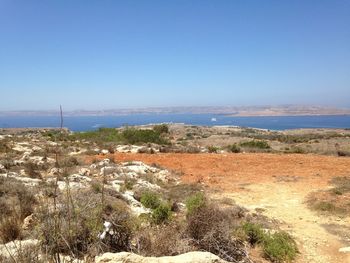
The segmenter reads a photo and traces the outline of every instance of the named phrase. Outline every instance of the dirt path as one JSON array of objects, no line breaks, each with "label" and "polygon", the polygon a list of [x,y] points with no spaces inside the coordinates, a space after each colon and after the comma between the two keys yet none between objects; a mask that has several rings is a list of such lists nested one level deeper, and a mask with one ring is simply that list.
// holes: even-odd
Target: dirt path
[{"label": "dirt path", "polygon": [[258,208],[263,209],[263,213],[282,222],[282,227],[294,236],[298,242],[301,254],[297,261],[303,263],[309,262],[328,263],[337,263],[350,262],[350,255],[338,252],[339,248],[350,245],[350,241],[344,242],[340,234],[328,232],[324,225],[334,225],[338,227],[346,227],[350,225],[350,218],[327,217],[321,216],[309,210],[304,202],[307,194],[313,191],[329,187],[329,180],[334,177],[350,175],[350,158],[342,158],[329,156],[303,155],[298,154],[290,155],[264,154],[155,154],[151,155],[145,154],[116,154],[116,159],[120,161],[139,160],[149,164],[157,164],[169,169],[175,170],[183,174],[182,178],[183,182],[200,182],[214,189],[218,189],[222,191],[214,191],[214,197],[231,197],[239,204],[251,209]]}]

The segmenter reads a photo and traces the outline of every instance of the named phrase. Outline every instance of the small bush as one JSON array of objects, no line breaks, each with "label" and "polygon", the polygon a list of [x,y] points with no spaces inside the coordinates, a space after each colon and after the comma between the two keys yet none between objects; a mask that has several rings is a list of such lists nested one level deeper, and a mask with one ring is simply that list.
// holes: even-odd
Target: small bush
[{"label": "small bush", "polygon": [[[33,213],[34,206],[37,202],[36,198],[35,198],[33,193],[32,188],[25,187],[22,183],[14,179],[6,178],[0,178],[0,202],[2,205],[2,207],[6,209],[1,211],[2,215],[6,215],[4,214],[8,211],[8,215],[14,215],[18,220],[22,220],[26,217]],[[10,210],[5,208],[11,208]]]},{"label": "small bush", "polygon": [[350,156],[350,152],[342,151],[337,151],[337,155],[340,157],[343,157]]},{"label": "small bush", "polygon": [[214,205],[210,204],[194,210],[192,214],[188,215],[187,219],[186,232],[187,236],[193,243],[196,249],[210,252],[230,262],[246,262],[246,251],[243,242],[233,237],[233,230],[235,227],[235,218],[230,209],[223,210]]},{"label": "small bush", "polygon": [[147,208],[154,209],[156,209],[159,205],[160,207],[161,201],[159,197],[156,193],[150,192],[143,192],[140,199],[141,204]]},{"label": "small bush", "polygon": [[214,146],[208,146],[207,148],[210,154],[211,153],[217,153],[219,150],[219,148]]},{"label": "small bush", "polygon": [[0,153],[4,153],[8,152],[11,148],[8,146],[6,142],[2,141],[0,141]]},{"label": "small bush", "polygon": [[318,210],[325,212],[331,212],[337,210],[337,207],[333,204],[329,202],[323,201],[321,201],[317,203],[314,206],[314,207],[317,211]]},{"label": "small bush", "polygon": [[337,177],[332,179],[332,184],[336,185],[335,186],[334,190],[344,193],[349,193],[350,191],[350,177]]},{"label": "small bush", "polygon": [[42,177],[39,171],[39,167],[35,164],[31,162],[27,162],[29,163],[26,163],[24,169],[26,174],[31,178],[37,178],[41,179]]},{"label": "small bush", "polygon": [[[106,191],[103,204],[101,202],[101,196],[88,191],[80,191],[71,195],[70,197],[60,196],[58,201],[61,205],[55,209],[47,209],[47,206],[40,207],[37,214],[39,223],[38,231],[42,248],[50,255],[62,254],[69,255],[79,258],[87,255],[94,256],[105,251],[113,252],[130,251],[130,243],[132,232],[132,225],[133,221],[125,204],[121,201],[111,196]],[[111,231],[103,237],[100,236],[103,230],[103,221],[107,221],[111,223]]]},{"label": "small bush", "polygon": [[13,241],[20,238],[21,236],[21,225],[17,218],[13,217],[9,217],[4,220],[3,219],[0,223],[0,239],[3,243],[7,243],[11,241]]},{"label": "small bush", "polygon": [[117,129],[113,128],[99,128],[98,130],[94,131],[81,132],[77,132],[69,136],[70,139],[74,141],[75,140],[85,140],[92,141],[100,143],[107,142],[121,142],[122,140],[122,136],[120,132]]},{"label": "small bush", "polygon": [[253,245],[263,242],[265,238],[265,234],[261,226],[260,225],[248,222],[246,222],[242,227],[244,231],[247,236],[249,243]]},{"label": "small bush", "polygon": [[169,204],[162,203],[152,211],[152,222],[156,224],[160,224],[166,222],[170,219],[171,215],[171,208]]},{"label": "small bush", "polygon": [[234,153],[239,153],[241,151],[240,147],[236,144],[232,144],[234,145],[229,145],[228,147],[228,151]]},{"label": "small bush", "polygon": [[286,152],[290,153],[303,154],[307,152],[303,149],[303,148],[295,146],[293,146]]},{"label": "small bush", "polygon": [[250,148],[265,149],[269,149],[271,148],[267,142],[266,141],[258,140],[251,140],[253,141],[249,141],[240,143],[240,146],[243,147]]},{"label": "small bush", "polygon": [[282,231],[283,232],[277,232],[271,235],[266,236],[264,242],[263,249],[265,257],[269,259],[274,262],[289,262],[293,260],[294,260],[297,255],[298,251],[297,246],[295,242],[291,236],[287,233]]},{"label": "small bush", "polygon": [[184,238],[183,233],[184,231],[182,225],[174,223],[172,224],[164,224],[160,225],[155,228],[146,228],[142,230],[137,233],[135,239],[138,245],[138,249],[137,254],[141,254],[143,256],[151,256],[155,257],[168,256],[172,256],[192,251],[192,247],[188,239]]},{"label": "small bush", "polygon": [[169,129],[168,125],[164,124],[159,124],[161,125],[155,125],[153,128],[154,131],[160,134],[165,134],[169,133]]},{"label": "small bush", "polygon": [[279,262],[292,261],[296,256],[298,252],[297,246],[293,238],[287,233],[283,231],[276,232],[272,234],[265,232],[260,225],[250,222],[246,222],[242,227],[247,237],[250,244],[254,245],[258,244],[262,246],[264,254],[264,256],[274,262]]},{"label": "small bush", "polygon": [[153,130],[139,129],[132,128],[128,128],[122,131],[122,136],[125,142],[131,144],[149,143],[162,144],[169,144],[169,143],[166,139],[162,137],[162,134]]},{"label": "small bush", "polygon": [[64,159],[59,163],[60,167],[74,167],[79,165],[79,162],[77,158],[75,157],[69,157]]},{"label": "small bush", "polygon": [[199,192],[191,196],[186,200],[186,204],[187,212],[189,215],[194,213],[195,212],[199,209],[205,206],[206,204],[206,199],[203,193]]}]

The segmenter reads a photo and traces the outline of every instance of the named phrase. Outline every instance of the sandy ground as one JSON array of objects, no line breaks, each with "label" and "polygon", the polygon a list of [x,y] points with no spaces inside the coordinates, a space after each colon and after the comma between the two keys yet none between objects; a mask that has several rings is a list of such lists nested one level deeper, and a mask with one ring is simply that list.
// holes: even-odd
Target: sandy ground
[{"label": "sandy ground", "polygon": [[264,214],[281,222],[281,227],[289,232],[296,238],[301,252],[297,262],[340,262],[350,262],[350,255],[338,252],[341,247],[350,246],[350,239],[343,234],[341,229],[349,229],[350,217],[341,218],[336,216],[327,217],[316,213],[308,209],[305,203],[306,196],[311,192],[330,187],[329,180],[334,177],[350,175],[350,158],[312,155],[292,154],[288,155],[268,154],[182,154],[118,154],[114,155],[118,161],[125,161],[138,160],[150,164],[155,164],[181,173],[183,182],[202,183],[208,186],[212,193],[213,197],[231,197],[236,203],[251,209],[259,208]]}]

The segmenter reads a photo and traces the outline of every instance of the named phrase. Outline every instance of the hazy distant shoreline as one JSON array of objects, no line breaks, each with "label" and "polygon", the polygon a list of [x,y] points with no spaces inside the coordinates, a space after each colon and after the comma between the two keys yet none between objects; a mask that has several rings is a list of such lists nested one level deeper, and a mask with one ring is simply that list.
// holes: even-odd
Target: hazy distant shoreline
[{"label": "hazy distant shoreline", "polygon": [[[137,114],[106,116],[64,116],[64,121],[63,126],[73,131],[84,131],[97,129],[101,127],[113,127],[132,126],[147,125],[153,123],[182,123],[187,125],[208,126],[233,126],[248,127],[273,130],[282,130],[304,128],[350,128],[350,115],[319,115],[297,116],[250,116],[246,117],[238,116],[232,116],[221,114],[181,114],[166,113],[162,114]],[[60,118],[58,114],[53,116],[0,116],[0,128],[54,127],[60,126]]]},{"label": "hazy distant shoreline", "polygon": [[[344,108],[333,108],[317,106],[307,106],[289,105],[287,106],[259,106],[225,107],[160,107],[146,108],[124,109],[94,110],[84,110],[64,111],[64,116],[120,116],[140,114],[212,114],[229,116],[234,117],[260,117],[267,116],[265,117],[284,116],[321,116],[344,115],[350,115],[350,109]],[[19,111],[0,111],[0,116],[56,116],[60,114],[58,110],[23,110]]]}]

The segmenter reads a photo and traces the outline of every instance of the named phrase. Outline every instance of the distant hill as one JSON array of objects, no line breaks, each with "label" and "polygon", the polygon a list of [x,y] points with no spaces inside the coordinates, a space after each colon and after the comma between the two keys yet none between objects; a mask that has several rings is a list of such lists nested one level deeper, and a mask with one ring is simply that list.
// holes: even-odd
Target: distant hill
[{"label": "distant hill", "polygon": [[[243,106],[237,107],[233,106],[213,107],[157,107],[141,108],[119,109],[97,110],[84,110],[64,111],[64,116],[110,116],[119,115],[142,114],[184,114],[188,113],[195,114],[220,114],[232,116],[296,116],[319,115],[350,115],[350,109],[346,108],[334,108],[318,106],[283,105],[281,106]],[[0,116],[54,116],[59,115],[59,111],[52,110],[42,111],[32,111],[0,111]]]}]

